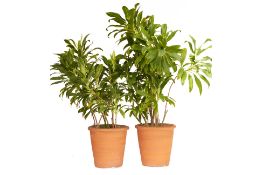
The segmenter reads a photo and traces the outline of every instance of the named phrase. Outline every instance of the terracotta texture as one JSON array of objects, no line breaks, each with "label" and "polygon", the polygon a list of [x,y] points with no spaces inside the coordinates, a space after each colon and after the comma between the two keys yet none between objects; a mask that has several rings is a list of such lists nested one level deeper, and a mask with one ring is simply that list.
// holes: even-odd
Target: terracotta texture
[{"label": "terracotta texture", "polygon": [[140,125],[136,125],[138,136],[139,145],[142,164],[145,166],[168,166],[169,164],[172,145],[173,139],[173,135],[174,129],[176,126],[172,124],[164,124],[163,126],[159,127],[155,127]]},{"label": "terracotta texture", "polygon": [[91,141],[95,166],[99,168],[105,168],[118,167],[122,166],[123,162],[124,152],[126,140],[126,136],[128,128],[128,126],[121,125],[117,125],[117,128],[97,128],[91,125],[88,129],[90,130]]}]

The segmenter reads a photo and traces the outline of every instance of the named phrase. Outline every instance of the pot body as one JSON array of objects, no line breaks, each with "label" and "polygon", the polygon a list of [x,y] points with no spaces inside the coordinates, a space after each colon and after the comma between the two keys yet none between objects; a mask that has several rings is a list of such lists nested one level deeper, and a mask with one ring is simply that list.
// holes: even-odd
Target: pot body
[{"label": "pot body", "polygon": [[142,164],[145,166],[168,166],[169,164],[172,145],[173,139],[173,135],[174,129],[176,126],[172,124],[163,124],[165,125],[155,127],[142,125],[136,125],[139,145]]},{"label": "pot body", "polygon": [[117,128],[97,128],[91,125],[88,129],[90,130],[91,141],[94,160],[94,163],[97,168],[105,168],[118,167],[122,166],[123,162],[124,153],[126,140],[126,136],[128,128],[128,126],[121,125],[117,125]]}]

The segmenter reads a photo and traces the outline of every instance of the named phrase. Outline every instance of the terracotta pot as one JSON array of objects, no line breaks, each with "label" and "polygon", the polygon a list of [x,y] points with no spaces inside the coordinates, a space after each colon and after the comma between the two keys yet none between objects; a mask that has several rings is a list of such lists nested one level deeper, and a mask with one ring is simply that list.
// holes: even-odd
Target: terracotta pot
[{"label": "terracotta pot", "polygon": [[136,125],[138,136],[139,145],[142,164],[145,166],[168,166],[169,164],[172,145],[174,128],[176,127],[175,125],[171,124],[165,124],[161,126],[154,126]]},{"label": "terracotta pot", "polygon": [[117,125],[117,127],[115,128],[97,128],[93,126],[89,127],[91,139],[92,148],[95,166],[99,168],[105,168],[118,167],[122,166],[123,162],[124,153],[126,138],[127,131],[129,127],[127,126],[121,125]]}]

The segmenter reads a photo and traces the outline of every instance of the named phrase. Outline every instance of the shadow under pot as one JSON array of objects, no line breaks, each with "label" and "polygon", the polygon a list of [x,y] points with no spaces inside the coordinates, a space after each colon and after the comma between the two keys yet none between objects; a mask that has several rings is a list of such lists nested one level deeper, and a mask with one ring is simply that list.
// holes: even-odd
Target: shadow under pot
[{"label": "shadow under pot", "polygon": [[90,126],[88,129],[90,130],[91,142],[94,160],[94,163],[97,168],[104,168],[121,167],[123,163],[124,154],[126,139],[127,129],[128,131],[129,127],[124,125],[116,125],[116,128],[99,128],[94,126]]},{"label": "shadow under pot", "polygon": [[140,125],[136,125],[139,145],[142,164],[145,166],[158,167],[164,166],[168,166],[169,165],[171,150],[172,146],[174,129],[176,126],[172,124],[163,124],[159,126],[154,126],[139,124]]}]

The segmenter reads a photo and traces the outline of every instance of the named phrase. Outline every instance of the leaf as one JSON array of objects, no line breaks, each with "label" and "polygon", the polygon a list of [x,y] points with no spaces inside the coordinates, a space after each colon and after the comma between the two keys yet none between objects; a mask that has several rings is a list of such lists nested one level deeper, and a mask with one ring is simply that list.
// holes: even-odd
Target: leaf
[{"label": "leaf", "polygon": [[65,79],[61,76],[57,77],[51,77],[50,80],[61,80]]},{"label": "leaf", "polygon": [[177,77],[177,79],[180,79],[184,71],[185,70],[181,67],[178,72]]},{"label": "leaf", "polygon": [[181,30],[177,30],[175,31],[171,31],[168,37],[167,38],[167,42],[171,40],[176,34],[177,32],[181,32]]},{"label": "leaf", "polygon": [[193,80],[191,75],[188,75],[189,88],[189,92],[191,92],[193,88]]},{"label": "leaf", "polygon": [[125,6],[123,6],[122,9],[125,15],[125,18],[128,19],[129,19],[129,9]]},{"label": "leaf", "polygon": [[177,66],[175,62],[172,63],[172,68],[175,73],[177,70]]},{"label": "leaf", "polygon": [[205,51],[213,47],[211,46],[206,47],[205,49],[201,49],[198,53],[197,55],[199,55]]},{"label": "leaf", "polygon": [[201,71],[207,76],[207,77],[212,78],[212,72],[209,70],[204,69],[204,70]]},{"label": "leaf", "polygon": [[119,31],[119,29],[114,29],[116,30],[112,30],[112,31],[108,33],[108,37],[112,34]]},{"label": "leaf", "polygon": [[141,55],[135,58],[135,65],[138,65],[144,56],[145,55]]},{"label": "leaf", "polygon": [[212,58],[208,56],[206,56],[202,58],[201,61],[212,61]]},{"label": "leaf", "polygon": [[140,51],[142,48],[143,47],[137,44],[133,44],[135,45],[132,45],[132,49],[135,50],[136,50]]},{"label": "leaf", "polygon": [[50,84],[52,85],[59,84],[59,83],[63,83],[65,81],[57,81]]},{"label": "leaf", "polygon": [[121,16],[120,14],[113,12],[108,12],[106,13],[109,17],[118,18],[124,20]]},{"label": "leaf", "polygon": [[125,112],[121,109],[119,109],[120,114],[125,118]]},{"label": "leaf", "polygon": [[141,90],[137,90],[137,94],[143,96],[148,96],[148,95],[145,91]]},{"label": "leaf", "polygon": [[213,41],[209,38],[208,38],[204,41],[203,45],[204,44],[208,42]]},{"label": "leaf", "polygon": [[185,70],[182,75],[181,80],[182,85],[184,85],[185,81],[187,77],[187,72]]},{"label": "leaf", "polygon": [[196,41],[194,37],[190,35],[188,36],[191,38],[194,48],[195,51],[196,49]]},{"label": "leaf", "polygon": [[174,106],[175,108],[175,100],[170,97],[162,95],[161,93],[160,95],[160,99],[163,101],[165,101],[169,103],[169,104]]},{"label": "leaf", "polygon": [[191,42],[187,41],[184,42],[187,43],[189,46],[191,52],[194,53],[194,50]]},{"label": "leaf", "polygon": [[102,59],[104,63],[108,66],[110,64],[108,59],[104,56],[102,56]]},{"label": "leaf", "polygon": [[200,96],[202,93],[202,83],[201,82],[196,75],[194,75],[195,81],[199,90]]},{"label": "leaf", "polygon": [[113,20],[118,23],[122,25],[126,24],[125,23],[125,20],[122,18],[114,18],[110,19]]},{"label": "leaf", "polygon": [[210,84],[206,77],[200,74],[199,73],[200,78],[204,81],[205,81],[205,82],[208,86],[209,88],[210,86]]},{"label": "leaf", "polygon": [[173,45],[171,46],[170,46],[165,49],[167,53],[170,57],[172,57],[176,59],[180,59],[180,56],[177,54],[181,51],[180,46],[181,45]]},{"label": "leaf", "polygon": [[185,48],[183,50],[182,48],[181,56],[180,63],[182,66],[184,62],[187,54],[187,49]]},{"label": "leaf", "polygon": [[141,26],[141,31],[143,35],[143,39],[144,37],[146,40],[150,40],[150,36],[146,30],[142,27]]},{"label": "leaf", "polygon": [[161,35],[165,35],[167,31],[167,24],[162,24],[161,27]]},{"label": "leaf", "polygon": [[168,77],[164,79],[164,82],[163,80],[160,86],[161,91],[163,88],[164,90],[164,88],[169,81],[170,79],[170,77]]},{"label": "leaf", "polygon": [[148,64],[154,60],[158,55],[158,50],[156,49],[152,49],[147,53],[146,58],[147,56],[147,62]]}]

